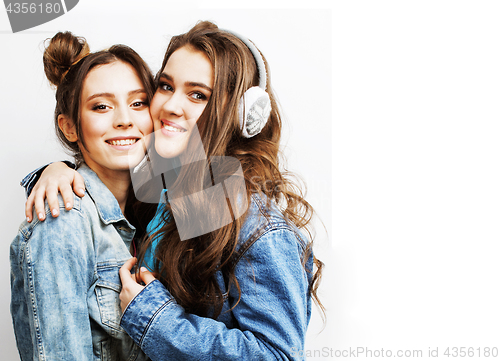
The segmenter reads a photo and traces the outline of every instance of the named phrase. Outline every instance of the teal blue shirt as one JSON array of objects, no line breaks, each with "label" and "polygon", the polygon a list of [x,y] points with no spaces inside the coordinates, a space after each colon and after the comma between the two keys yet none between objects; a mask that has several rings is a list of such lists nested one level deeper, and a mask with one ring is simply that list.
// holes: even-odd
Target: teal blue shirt
[{"label": "teal blue shirt", "polygon": [[[149,223],[147,227],[147,234],[151,235],[160,229],[163,223],[162,220],[162,215],[164,211],[167,200],[167,190],[163,189],[161,194],[160,199],[155,216],[153,218]],[[156,248],[161,238],[162,237],[158,236],[153,239],[151,244],[148,248],[145,253],[144,260],[144,265],[148,270],[153,271],[154,267],[154,263]]]}]

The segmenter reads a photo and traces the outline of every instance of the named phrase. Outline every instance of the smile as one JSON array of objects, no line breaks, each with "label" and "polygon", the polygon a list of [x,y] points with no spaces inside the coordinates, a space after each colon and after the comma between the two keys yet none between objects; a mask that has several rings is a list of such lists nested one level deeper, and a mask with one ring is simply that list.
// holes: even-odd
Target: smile
[{"label": "smile", "polygon": [[173,132],[186,132],[187,130],[171,122],[167,121],[170,124],[166,124],[165,121],[161,121],[162,123],[162,128],[168,131]]},{"label": "smile", "polygon": [[116,146],[124,146],[131,145],[136,143],[138,139],[121,139],[119,140],[107,140],[106,142],[109,144]]}]

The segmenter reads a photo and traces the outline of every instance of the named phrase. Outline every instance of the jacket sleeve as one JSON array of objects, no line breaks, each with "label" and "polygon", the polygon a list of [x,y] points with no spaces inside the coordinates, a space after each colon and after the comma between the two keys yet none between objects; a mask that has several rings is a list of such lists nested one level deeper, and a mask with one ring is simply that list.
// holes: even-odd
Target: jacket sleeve
[{"label": "jacket sleeve", "polygon": [[[302,265],[302,249],[299,245],[295,233],[286,228],[273,230],[263,235],[252,245],[236,268],[236,275],[241,288],[241,300],[232,311],[237,327],[230,329],[221,322],[187,313],[178,305],[165,287],[156,279],[131,301],[122,316],[121,325],[152,360],[183,360],[187,359],[218,360],[279,360],[298,359],[302,357],[307,326],[310,316],[310,299],[308,291],[309,278]],[[235,289],[230,298],[237,299],[237,293]]]},{"label": "jacket sleeve", "polygon": [[22,360],[46,359],[51,360],[93,360],[92,336],[87,304],[87,294],[93,278],[93,266],[88,264],[93,262],[93,251],[88,222],[79,211],[73,209],[69,211],[62,211],[58,218],[47,217],[44,222],[40,222],[35,218],[32,224],[24,223],[11,245],[11,311],[18,346]]}]

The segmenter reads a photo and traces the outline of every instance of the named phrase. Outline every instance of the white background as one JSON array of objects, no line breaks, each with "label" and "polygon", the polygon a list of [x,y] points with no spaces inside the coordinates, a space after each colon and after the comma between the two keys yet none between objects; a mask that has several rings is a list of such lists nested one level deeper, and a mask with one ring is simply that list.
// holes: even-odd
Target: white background
[{"label": "white background", "polygon": [[[271,81],[285,114],[283,149],[286,155],[289,169],[299,174],[308,185],[308,199],[315,207],[329,233],[318,223],[316,252],[333,272],[331,252],[331,191],[332,67],[331,10],[318,4],[306,9],[286,9],[281,6],[266,10],[263,3],[255,8],[234,8],[234,2],[211,2],[208,8],[204,2],[194,2],[181,6],[179,1],[112,1],[80,0],[79,4],[66,14],[50,22],[17,34],[12,34],[6,11],[0,9],[0,91],[1,119],[3,140],[0,144],[2,171],[0,188],[2,203],[0,211],[2,241],[0,245],[1,260],[0,265],[0,288],[4,290],[0,303],[0,343],[2,360],[19,360],[9,310],[10,297],[9,274],[9,246],[24,215],[24,194],[19,182],[26,173],[52,160],[68,159],[55,137],[53,127],[54,93],[44,75],[42,61],[43,41],[59,31],[71,30],[76,35],[85,37],[93,51],[118,43],[124,43],[135,49],[149,64],[154,72],[158,71],[171,35],[187,31],[199,20],[212,20],[220,26],[247,36],[256,43],[268,60],[271,71]],[[314,350],[330,343],[336,318],[332,313],[324,330],[320,316],[315,308],[307,339],[307,347]],[[333,309],[331,280],[326,274],[321,294],[329,314]]]},{"label": "white background", "polygon": [[[474,356],[484,358],[484,347],[500,347],[500,295],[498,277],[500,273],[500,172],[498,166],[500,146],[500,4],[495,1],[289,1],[285,2],[253,1],[255,9],[234,9],[234,1],[210,1],[211,9],[202,9],[205,3],[193,1],[191,10],[151,1],[145,10],[138,2],[122,1],[115,6],[84,0],[76,8],[64,16],[25,34],[8,34],[7,16],[0,20],[2,54],[0,58],[2,123],[5,132],[0,152],[4,169],[1,180],[3,245],[2,288],[8,289],[8,246],[23,215],[23,195],[17,183],[26,172],[39,165],[60,157],[60,147],[52,136],[51,119],[54,99],[43,77],[39,42],[59,30],[69,29],[87,37],[94,50],[120,41],[133,47],[157,70],[169,35],[184,31],[198,19],[215,19],[220,25],[247,35],[257,43],[270,62],[274,86],[287,116],[286,138],[289,167],[303,176],[309,186],[309,198],[325,223],[329,236],[318,226],[317,254],[327,265],[320,293],[327,308],[327,322],[323,333],[317,312],[313,315],[306,346],[313,359],[333,359],[334,351],[362,348],[375,356],[390,352],[421,350],[425,360],[429,351],[438,349],[439,359],[451,360],[443,354],[447,347],[473,347]],[[0,306],[2,351],[15,360],[7,293]]]}]

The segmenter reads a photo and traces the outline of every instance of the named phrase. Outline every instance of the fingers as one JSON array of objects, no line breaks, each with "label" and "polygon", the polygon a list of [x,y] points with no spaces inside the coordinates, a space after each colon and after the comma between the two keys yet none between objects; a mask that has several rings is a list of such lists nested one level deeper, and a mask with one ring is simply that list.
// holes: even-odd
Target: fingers
[{"label": "fingers", "polygon": [[147,285],[156,279],[152,273],[145,267],[141,267],[140,269],[139,276],[142,281]]},{"label": "fingers", "polygon": [[[65,205],[65,209],[68,210],[72,209],[74,204],[74,196],[73,191],[70,184],[65,183],[61,183],[59,186],[59,190],[63,199],[64,205]],[[47,192],[47,198],[49,198],[49,192]],[[57,193],[55,193],[56,198],[57,197]],[[50,201],[49,204],[50,206]]]},{"label": "fingers", "polygon": [[[59,205],[58,194],[58,190],[57,186],[52,185],[48,185],[45,191],[45,192],[47,200],[51,213],[53,217],[57,217],[59,214]],[[37,198],[39,192],[37,190]]]},{"label": "fingers", "polygon": [[78,172],[74,171],[73,172],[72,188],[70,183],[65,182],[67,181],[59,181],[59,190],[62,196],[66,211],[72,209],[74,201],[73,192],[80,197],[84,197],[85,193],[85,186],[84,179]]},{"label": "fingers", "polygon": [[47,202],[51,213],[53,217],[57,217],[60,213],[59,203],[57,195],[60,191],[66,210],[73,208],[74,202],[73,190],[78,196],[83,197],[85,194],[85,185],[83,177],[76,171],[68,167],[62,162],[57,162],[51,164],[45,168],[27,200],[25,207],[26,220],[30,223],[33,218],[33,206],[35,207],[35,211],[41,221],[45,220],[45,209],[44,198],[47,198]]},{"label": "fingers", "polygon": [[73,190],[78,196],[83,197],[85,194],[85,185],[83,177],[77,172],[75,171],[73,186]]},{"label": "fingers", "polygon": [[[25,213],[27,221],[31,222],[33,218],[33,207],[35,207],[35,212],[38,216],[38,219],[42,221],[45,220],[45,203],[44,198],[46,197],[52,217],[58,217],[60,213],[59,207],[58,192],[61,193],[66,210],[72,209],[74,204],[74,198],[73,191],[70,184],[61,182],[58,189],[56,185],[50,185],[46,188],[43,186],[39,186],[33,189],[26,202],[25,207]],[[85,191],[83,188],[83,194]]]},{"label": "fingers", "polygon": [[40,177],[32,192],[34,198],[27,203],[26,208],[26,213],[27,217],[31,216],[30,211],[33,202],[38,218],[43,221],[45,219],[44,198],[46,197],[52,216],[56,217],[60,214],[58,196],[58,192],[62,192],[61,193],[66,210],[70,210],[73,206],[74,202],[74,198],[72,193],[73,188],[80,197],[84,196],[85,189],[83,177],[74,170],[68,167],[62,162],[57,162],[51,164],[45,168]]},{"label": "fingers", "polygon": [[35,193],[34,198],[35,211],[38,217],[38,219],[42,221],[45,220],[45,204],[44,200],[45,196],[45,188],[41,186],[35,192],[35,188],[31,193]]},{"label": "fingers", "polygon": [[34,194],[32,191],[28,198],[25,205],[25,210],[26,220],[29,222],[31,222],[33,218],[33,214],[32,210],[34,205]]},{"label": "fingers", "polygon": [[123,264],[119,271],[119,274],[122,284],[124,284],[130,281],[134,281],[133,277],[132,279],[131,271],[137,261],[137,257],[132,257]]},{"label": "fingers", "polygon": [[143,290],[145,287],[137,283],[137,275],[130,272],[138,260],[134,257],[125,262],[119,271],[120,278],[122,283],[122,287],[119,298],[120,298],[120,304],[122,311],[124,311],[133,298]]}]

